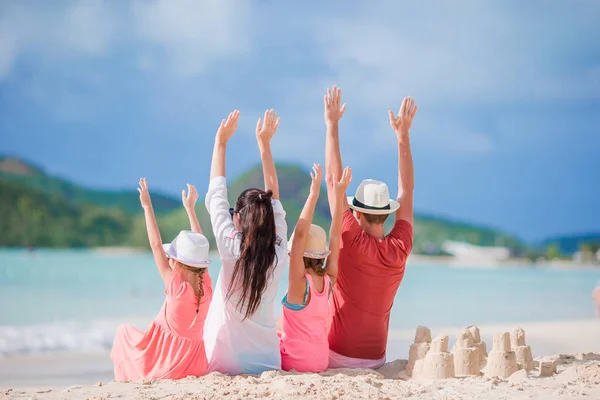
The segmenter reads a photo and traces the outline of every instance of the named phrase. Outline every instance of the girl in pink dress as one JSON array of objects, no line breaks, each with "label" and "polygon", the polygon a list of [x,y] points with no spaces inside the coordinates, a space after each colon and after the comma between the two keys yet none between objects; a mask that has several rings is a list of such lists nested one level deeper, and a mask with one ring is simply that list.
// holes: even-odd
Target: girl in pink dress
[{"label": "girl in pink dress", "polygon": [[334,176],[327,180],[328,196],[335,196],[330,234],[330,250],[327,250],[326,234],[322,227],[311,224],[315,208],[319,195],[322,178],[322,170],[320,165],[314,163],[311,175],[312,182],[309,195],[288,246],[290,254],[288,294],[283,298],[282,332],[280,332],[280,350],[283,370],[294,370],[300,372],[321,372],[327,370],[329,357],[328,334],[328,325],[330,321],[329,308],[329,300],[337,275],[340,238],[342,227],[343,205],[346,201],[345,192],[351,180],[351,168],[345,169],[339,182]]},{"label": "girl in pink dress", "polygon": [[188,376],[201,376],[207,373],[207,362],[203,337],[203,327],[212,296],[212,286],[210,276],[206,273],[209,262],[209,242],[203,234],[196,216],[194,206],[198,196],[194,187],[188,184],[188,195],[182,190],[182,199],[193,231],[183,231],[169,244],[162,244],[145,179],[141,179],[139,184],[140,200],[144,211],[149,240],[156,264],[164,282],[166,299],[159,313],[144,333],[131,325],[123,325],[118,328],[111,355],[114,366],[115,380],[120,381],[136,381],[144,378],[161,379],[179,379]]}]

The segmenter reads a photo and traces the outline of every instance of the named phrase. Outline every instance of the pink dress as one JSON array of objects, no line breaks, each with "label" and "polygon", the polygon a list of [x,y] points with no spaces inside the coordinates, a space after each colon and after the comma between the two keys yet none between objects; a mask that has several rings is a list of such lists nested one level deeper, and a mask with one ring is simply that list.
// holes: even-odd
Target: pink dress
[{"label": "pink dress", "polygon": [[328,368],[329,348],[327,335],[330,309],[328,302],[330,291],[330,279],[325,275],[323,291],[320,293],[316,291],[311,275],[305,274],[309,287],[310,295],[308,304],[302,310],[293,310],[283,305],[282,331],[280,335],[280,346],[282,365],[282,369],[288,371],[292,369],[299,372],[322,372]]},{"label": "pink dress", "polygon": [[179,270],[175,269],[171,274],[170,280],[165,289],[166,298],[161,310],[145,332],[129,325],[123,325],[118,328],[111,353],[111,358],[114,364],[115,381],[135,381],[143,378],[166,379],[179,379],[188,376],[201,376],[207,373],[207,361],[203,339],[203,327],[212,297],[212,282],[207,271],[203,276],[203,287],[204,291],[196,321],[192,327],[190,326],[196,314],[197,298],[191,285],[182,279]]}]

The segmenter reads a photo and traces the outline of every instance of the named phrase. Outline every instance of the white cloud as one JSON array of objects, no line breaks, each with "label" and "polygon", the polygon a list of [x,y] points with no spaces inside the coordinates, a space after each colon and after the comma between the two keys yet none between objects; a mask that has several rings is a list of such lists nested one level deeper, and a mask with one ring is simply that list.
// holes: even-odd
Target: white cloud
[{"label": "white cloud", "polygon": [[[600,98],[600,65],[593,65],[577,70],[586,48],[593,48],[600,40],[597,20],[600,16],[599,2],[580,1],[575,8],[561,3],[537,4],[526,7],[520,4],[472,1],[452,2],[404,2],[388,1],[359,5],[331,15],[320,15],[307,25],[306,34],[317,44],[327,68],[329,81],[344,87],[344,101],[348,102],[347,118],[353,115],[373,125],[373,145],[383,149],[389,146],[385,111],[390,108],[395,111],[405,95],[413,95],[422,109],[415,123],[415,145],[432,150],[465,155],[482,155],[493,151],[498,144],[488,130],[484,130],[463,111],[472,106],[478,116],[480,111],[501,105]],[[300,92],[293,95],[314,96],[314,89],[310,84],[305,90],[299,84]],[[461,109],[462,115],[446,115],[444,108]],[[369,136],[353,127],[354,135]]]},{"label": "white cloud", "polygon": [[46,60],[85,56],[90,57],[98,57],[106,55],[115,38],[115,29],[114,16],[106,3],[101,0],[79,0],[69,2],[67,7],[55,9],[49,7],[51,3],[36,3],[36,7],[27,7],[21,2],[6,2],[0,18],[0,79],[5,78],[11,73],[19,57],[31,53],[42,63]]},{"label": "white cloud", "polygon": [[[379,3],[379,8],[370,3],[346,17],[325,18],[317,24],[315,39],[321,46],[326,61],[340,81],[360,85],[365,103],[377,107],[406,93],[437,101],[505,102],[526,100],[546,100],[550,98],[596,98],[600,96],[600,81],[594,79],[593,71],[575,72],[562,67],[570,63],[556,59],[557,55],[581,49],[582,40],[591,44],[600,40],[596,17],[600,17],[598,5],[593,2],[578,2],[578,6],[563,10],[560,4],[516,8],[504,3],[466,1],[468,2],[415,2],[403,4],[398,9],[397,2]],[[571,21],[565,22],[565,13],[570,14]]]},{"label": "white cloud", "polygon": [[133,13],[136,31],[141,39],[153,45],[159,46],[165,54],[164,60],[171,68],[174,73],[183,78],[195,76],[201,74],[210,63],[216,59],[245,52],[248,48],[249,42],[247,27],[249,20],[249,8],[246,2],[236,2],[232,0],[158,0],[154,1],[135,1],[133,9]]},{"label": "white cloud", "polygon": [[[123,74],[142,72],[143,91],[132,76],[120,76],[120,84],[131,87],[141,95],[154,94],[146,105],[169,118],[202,120],[197,104],[207,101],[206,91],[213,93],[205,109],[248,102],[253,108],[261,95],[282,114],[283,124],[294,135],[279,145],[284,155],[297,159],[314,152],[314,144],[323,142],[322,99],[326,87],[335,83],[343,87],[347,108],[344,142],[352,152],[367,138],[377,151],[390,146],[386,109],[397,109],[404,95],[413,95],[422,107],[415,123],[415,145],[427,149],[473,155],[489,153],[503,143],[489,134],[494,121],[473,121],[463,110],[476,106],[485,111],[498,105],[580,99],[600,98],[600,66],[583,62],[585,49],[594,48],[600,40],[597,20],[600,13],[599,2],[581,0],[574,6],[557,2],[526,5],[508,2],[460,1],[402,2],[390,1],[350,4],[342,10],[322,8],[317,15],[303,7],[217,0],[135,0],[123,3],[98,0],[30,3],[8,2],[0,19],[0,80],[5,79],[24,54],[37,61],[35,82],[21,85],[45,100],[64,98],[68,107],[88,101],[91,110],[96,104],[88,92],[104,84],[85,81],[85,75],[103,69],[103,63],[78,65],[76,61],[106,59]],[[464,115],[442,115],[445,107],[462,109]],[[283,66],[261,74],[263,64]],[[233,62],[240,62],[241,74],[231,73]],[[228,69],[210,68],[229,59]],[[294,14],[294,24],[280,17]],[[258,83],[249,82],[249,74],[256,74]]]},{"label": "white cloud", "polygon": [[[7,2],[0,17],[0,80],[9,74],[20,57],[29,53],[47,60],[63,60],[70,57],[93,58],[109,56],[117,47],[132,44],[139,38],[142,43],[159,49],[160,65],[167,64],[177,76],[187,77],[200,75],[209,64],[224,57],[245,52],[249,45],[247,26],[250,7],[246,3],[238,4],[231,0],[168,0],[121,2],[108,2],[100,0],[78,0],[74,1],[26,3]],[[146,71],[155,64],[143,49],[137,66]]]},{"label": "white cloud", "polygon": [[116,35],[115,17],[111,11],[107,7],[105,2],[101,0],[81,0],[74,3],[72,7],[68,9],[64,15],[65,26],[57,26],[57,41],[64,43],[64,46],[77,52],[91,56],[99,56],[106,55]]},{"label": "white cloud", "polygon": [[4,29],[0,29],[0,81],[9,74],[12,69],[16,56],[16,41],[14,37],[8,32]]}]

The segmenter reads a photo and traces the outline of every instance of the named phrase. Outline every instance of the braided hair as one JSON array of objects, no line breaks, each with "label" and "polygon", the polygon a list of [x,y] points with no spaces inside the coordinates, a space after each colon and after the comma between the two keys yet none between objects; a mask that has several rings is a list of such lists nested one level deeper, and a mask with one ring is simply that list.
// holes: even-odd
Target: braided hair
[{"label": "braided hair", "polygon": [[323,259],[316,259],[307,257],[303,257],[305,268],[309,268],[314,270],[317,274],[319,276],[323,276],[325,275],[325,271],[324,264],[325,260]]},{"label": "braided hair", "polygon": [[179,265],[184,269],[192,273],[196,276],[196,285],[194,289],[194,292],[197,297],[197,301],[196,314],[192,322],[189,327],[190,328],[195,324],[199,311],[202,297],[204,296],[203,281],[203,276],[207,269],[205,268],[197,268],[186,265],[179,262]]}]

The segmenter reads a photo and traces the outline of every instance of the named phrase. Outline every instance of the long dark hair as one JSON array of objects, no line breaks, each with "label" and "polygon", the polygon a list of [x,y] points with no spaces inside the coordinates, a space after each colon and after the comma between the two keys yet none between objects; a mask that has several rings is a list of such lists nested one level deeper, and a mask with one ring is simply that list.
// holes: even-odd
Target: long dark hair
[{"label": "long dark hair", "polygon": [[241,295],[237,305],[238,309],[244,313],[244,320],[254,314],[260,304],[262,296],[266,288],[268,279],[272,277],[272,272],[276,263],[276,236],[275,219],[271,202],[272,192],[258,189],[248,189],[241,193],[236,202],[233,213],[239,213],[239,218],[241,233],[240,255],[236,261],[231,282],[228,289],[228,298],[239,288]]}]

